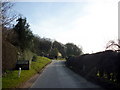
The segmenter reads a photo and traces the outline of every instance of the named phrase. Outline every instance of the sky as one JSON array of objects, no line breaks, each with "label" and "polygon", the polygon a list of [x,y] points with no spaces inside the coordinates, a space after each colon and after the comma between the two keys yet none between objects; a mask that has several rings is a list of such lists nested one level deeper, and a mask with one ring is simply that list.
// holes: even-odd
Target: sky
[{"label": "sky", "polygon": [[43,2],[15,2],[14,7],[13,6],[14,11],[20,13],[25,17],[27,18],[27,21],[30,25],[30,27],[33,33],[38,35],[41,37],[52,38],[50,39],[56,40],[64,44],[69,43],[67,42],[73,43],[80,47],[82,47],[84,53],[88,53],[97,52],[105,50],[106,44],[111,40],[117,40],[118,36],[118,1],[120,0],[79,0],[79,2],[67,2],[69,1],[63,2],[47,2],[49,1]]}]

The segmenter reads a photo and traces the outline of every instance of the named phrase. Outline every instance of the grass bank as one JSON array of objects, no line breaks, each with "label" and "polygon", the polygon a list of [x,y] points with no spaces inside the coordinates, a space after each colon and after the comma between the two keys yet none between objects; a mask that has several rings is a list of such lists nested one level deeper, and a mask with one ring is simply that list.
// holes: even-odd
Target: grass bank
[{"label": "grass bank", "polygon": [[10,71],[8,71],[8,75],[7,73],[3,78],[2,76],[2,88],[13,88],[17,87],[23,83],[30,79],[30,77],[31,77],[37,73],[44,68],[47,64],[51,62],[51,60],[45,57],[43,57],[37,56],[36,61],[32,61],[31,65],[31,69],[29,70],[21,70],[21,74],[19,79],[18,74],[18,70]]},{"label": "grass bank", "polygon": [[64,58],[57,58],[57,60],[67,60]]}]

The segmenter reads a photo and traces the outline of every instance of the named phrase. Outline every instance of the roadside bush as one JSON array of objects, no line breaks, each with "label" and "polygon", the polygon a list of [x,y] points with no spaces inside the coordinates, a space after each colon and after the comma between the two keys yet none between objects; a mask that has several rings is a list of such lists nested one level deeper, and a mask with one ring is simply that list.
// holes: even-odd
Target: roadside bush
[{"label": "roadside bush", "polygon": [[36,61],[37,60],[37,56],[35,54],[32,59],[32,61]]},{"label": "roadside bush", "polygon": [[[120,65],[119,61],[120,53],[120,52],[109,50],[105,51],[91,54],[86,54],[76,57],[71,57],[67,58],[66,65],[74,71],[85,77],[89,79],[91,79],[91,78],[95,80],[97,79],[99,83],[100,82],[103,81],[105,83],[109,85],[109,83],[111,87],[120,87],[119,85],[120,85],[119,79],[120,71],[119,73]],[[108,88],[109,88],[109,86],[105,86]]]}]

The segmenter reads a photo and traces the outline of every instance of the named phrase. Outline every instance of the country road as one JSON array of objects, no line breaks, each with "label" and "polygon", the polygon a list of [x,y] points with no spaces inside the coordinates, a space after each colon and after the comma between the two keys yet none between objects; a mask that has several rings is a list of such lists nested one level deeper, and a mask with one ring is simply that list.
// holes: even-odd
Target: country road
[{"label": "country road", "polygon": [[54,60],[53,60],[51,64],[48,65],[40,75],[33,85],[32,84],[31,88],[100,88],[99,86],[92,83],[86,80],[82,77],[78,75],[66,67],[64,63],[66,61]]}]

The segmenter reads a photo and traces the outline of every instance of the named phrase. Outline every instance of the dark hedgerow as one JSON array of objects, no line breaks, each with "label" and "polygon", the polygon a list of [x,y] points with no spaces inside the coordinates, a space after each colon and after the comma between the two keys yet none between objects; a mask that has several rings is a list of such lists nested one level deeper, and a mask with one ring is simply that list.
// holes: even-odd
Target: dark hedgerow
[{"label": "dark hedgerow", "polygon": [[120,68],[120,52],[116,51],[108,50],[105,51],[92,54],[84,54],[80,56],[76,57],[73,57],[67,58],[66,62],[66,66],[67,66],[73,70],[74,71],[85,77],[90,80],[101,85],[106,88],[115,88],[113,87],[117,88],[119,87],[120,89],[120,70],[119,72]]}]

